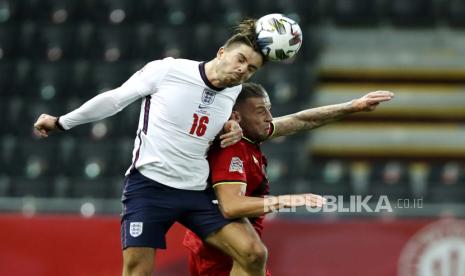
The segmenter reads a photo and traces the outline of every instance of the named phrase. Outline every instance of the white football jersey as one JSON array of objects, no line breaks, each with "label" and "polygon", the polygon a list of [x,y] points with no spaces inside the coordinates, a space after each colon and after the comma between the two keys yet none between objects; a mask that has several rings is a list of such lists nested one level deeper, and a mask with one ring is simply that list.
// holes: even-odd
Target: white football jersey
[{"label": "white football jersey", "polygon": [[136,90],[139,96],[145,97],[142,102],[137,135],[134,145],[132,164],[126,174],[133,168],[137,168],[143,175],[165,185],[180,189],[195,190],[202,190],[206,188],[206,182],[209,175],[209,166],[206,156],[210,145],[231,115],[233,105],[241,89],[241,85],[220,90],[213,87],[206,77],[204,69],[204,63],[182,59],[167,58],[148,63],[145,67],[136,73],[126,82],[121,87]]}]

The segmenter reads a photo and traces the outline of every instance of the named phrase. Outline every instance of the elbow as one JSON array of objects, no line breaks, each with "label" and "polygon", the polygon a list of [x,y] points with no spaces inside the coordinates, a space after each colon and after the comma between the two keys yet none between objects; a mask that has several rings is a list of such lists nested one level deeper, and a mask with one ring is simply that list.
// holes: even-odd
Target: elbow
[{"label": "elbow", "polygon": [[221,207],[220,209],[223,215],[226,219],[234,219],[239,217],[240,215],[237,211],[233,206],[226,205],[222,205],[219,207]]}]

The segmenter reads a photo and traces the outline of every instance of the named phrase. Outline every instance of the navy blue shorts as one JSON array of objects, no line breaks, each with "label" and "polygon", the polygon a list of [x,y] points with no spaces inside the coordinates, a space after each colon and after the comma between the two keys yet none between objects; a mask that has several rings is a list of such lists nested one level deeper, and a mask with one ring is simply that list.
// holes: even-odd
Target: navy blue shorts
[{"label": "navy blue shorts", "polygon": [[218,205],[212,202],[216,199],[213,189],[208,189],[204,191],[197,191],[177,189],[159,183],[144,176],[138,170],[134,170],[126,177],[122,200],[123,206],[123,210],[121,224],[121,239],[123,249],[130,247],[148,247],[166,249],[166,244],[165,235],[169,229],[176,221],[180,223],[197,234],[200,238],[204,239],[210,234],[220,229],[232,221],[225,219],[219,209]]}]

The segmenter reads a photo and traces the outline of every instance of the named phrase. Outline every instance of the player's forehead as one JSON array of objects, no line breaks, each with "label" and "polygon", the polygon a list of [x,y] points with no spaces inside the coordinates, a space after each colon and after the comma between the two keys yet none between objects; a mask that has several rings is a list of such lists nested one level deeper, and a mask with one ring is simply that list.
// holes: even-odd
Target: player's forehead
[{"label": "player's forehead", "polygon": [[252,97],[248,98],[248,101],[252,107],[253,106],[256,109],[264,108],[269,109],[271,108],[271,102],[267,94],[263,95],[265,96],[259,97]]},{"label": "player's forehead", "polygon": [[257,68],[261,67],[263,63],[263,59],[261,55],[261,54],[256,51],[250,46],[244,43],[237,42],[232,45],[229,46],[227,50],[231,55],[235,55],[242,56],[247,59],[247,62],[252,65],[256,66]]}]

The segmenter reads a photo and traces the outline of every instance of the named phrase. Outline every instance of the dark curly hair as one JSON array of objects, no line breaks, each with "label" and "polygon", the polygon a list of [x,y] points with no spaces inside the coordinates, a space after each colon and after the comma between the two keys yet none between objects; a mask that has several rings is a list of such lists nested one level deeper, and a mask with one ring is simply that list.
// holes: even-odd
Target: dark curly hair
[{"label": "dark curly hair", "polygon": [[245,19],[238,24],[234,29],[234,35],[227,40],[223,46],[226,49],[236,44],[244,44],[252,48],[256,52],[260,54],[262,58],[264,65],[267,60],[266,56],[262,52],[257,42],[257,35],[255,31],[255,28],[257,20],[255,19]]}]

